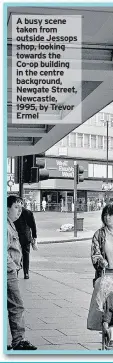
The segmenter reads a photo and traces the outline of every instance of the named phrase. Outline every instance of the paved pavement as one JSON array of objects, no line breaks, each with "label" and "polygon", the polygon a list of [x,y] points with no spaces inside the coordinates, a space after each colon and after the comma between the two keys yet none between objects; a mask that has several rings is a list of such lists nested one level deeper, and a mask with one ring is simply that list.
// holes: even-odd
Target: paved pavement
[{"label": "paved pavement", "polygon": [[[87,317],[92,291],[92,280],[94,275],[94,271],[90,259],[90,254],[91,240],[85,241],[75,241],[67,243],[39,244],[38,251],[31,251],[30,262],[30,280],[24,280],[22,271],[20,274],[20,288],[24,301],[26,325],[26,338],[38,347],[38,354],[57,354],[64,353],[64,351],[69,354],[74,353],[84,354],[95,350],[97,354],[101,348],[101,334],[98,332],[91,332],[87,330]],[[10,344],[10,333],[8,333],[8,341]]]}]

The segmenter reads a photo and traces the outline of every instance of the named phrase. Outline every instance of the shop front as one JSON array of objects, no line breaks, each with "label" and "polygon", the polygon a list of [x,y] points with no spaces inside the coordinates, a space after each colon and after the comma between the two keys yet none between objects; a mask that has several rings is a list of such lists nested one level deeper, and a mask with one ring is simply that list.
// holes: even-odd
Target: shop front
[{"label": "shop front", "polygon": [[[74,190],[56,190],[52,191],[48,190],[42,190],[41,193],[41,205],[44,198],[46,201],[46,210],[49,211],[54,211],[69,212],[73,212],[74,210]],[[79,191],[78,189],[77,194],[77,209],[79,212],[82,211],[86,211],[87,209],[87,192],[85,191]]]}]

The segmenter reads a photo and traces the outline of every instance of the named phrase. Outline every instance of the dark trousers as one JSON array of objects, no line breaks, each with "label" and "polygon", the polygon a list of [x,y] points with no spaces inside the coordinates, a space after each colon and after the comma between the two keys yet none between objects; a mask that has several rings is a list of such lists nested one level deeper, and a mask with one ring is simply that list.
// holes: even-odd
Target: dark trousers
[{"label": "dark trousers", "polygon": [[23,302],[20,293],[17,275],[17,273],[13,271],[13,272],[8,273],[7,278],[7,302],[8,316],[10,329],[12,337],[12,344],[13,348],[17,346],[15,345],[18,345],[20,341],[24,339],[25,331],[24,311]]},{"label": "dark trousers", "polygon": [[24,244],[22,247],[22,251],[23,261],[23,269],[25,275],[27,273],[28,275],[29,269],[29,261],[30,247],[30,243],[26,243],[28,244]]}]

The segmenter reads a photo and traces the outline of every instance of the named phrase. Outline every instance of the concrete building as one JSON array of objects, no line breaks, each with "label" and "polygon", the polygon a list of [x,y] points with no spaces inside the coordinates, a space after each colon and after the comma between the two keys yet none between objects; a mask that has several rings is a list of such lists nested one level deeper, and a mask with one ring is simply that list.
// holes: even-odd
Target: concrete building
[{"label": "concrete building", "polygon": [[[107,122],[108,124],[108,157],[109,159],[108,174],[109,197],[112,201],[113,195],[113,118],[113,104],[111,104],[88,120],[60,141],[45,153],[46,157],[45,159],[46,167],[49,171],[50,179],[33,184],[25,184],[24,189],[25,197],[29,200],[34,201],[34,206],[38,205],[36,210],[40,210],[43,198],[47,203],[47,210],[57,210],[72,211],[73,206],[74,194],[74,160],[84,167],[84,175],[85,179],[83,183],[79,183],[77,192],[78,202],[78,210],[82,209],[86,210],[99,208],[99,201],[101,205],[106,197],[106,185],[107,167],[106,163],[107,153]],[[14,159],[8,158],[8,180],[10,179],[14,180]],[[9,181],[8,191],[18,191],[18,185],[13,184],[11,187]]]}]

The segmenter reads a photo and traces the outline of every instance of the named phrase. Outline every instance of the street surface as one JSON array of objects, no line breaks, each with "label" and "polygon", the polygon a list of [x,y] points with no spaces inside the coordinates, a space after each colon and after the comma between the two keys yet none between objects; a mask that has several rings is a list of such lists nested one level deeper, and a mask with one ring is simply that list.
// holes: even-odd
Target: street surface
[{"label": "street surface", "polygon": [[[74,217],[73,213],[49,212],[35,212],[34,214],[37,226],[38,236],[39,237],[58,237],[63,236],[67,237],[69,232],[61,232],[57,231],[60,227],[63,224],[70,223],[74,224],[74,220],[73,217]],[[84,218],[84,232],[92,230],[92,231],[96,231],[101,225],[101,211],[94,211],[92,212],[88,212],[80,213],[76,214]],[[72,234],[73,236],[73,231]]]},{"label": "street surface", "polygon": [[[88,351],[97,351],[101,349],[101,334],[98,332],[91,332],[87,330],[87,320],[88,310],[93,289],[92,286],[92,280],[94,276],[94,270],[91,263],[90,254],[91,240],[87,241],[75,242],[44,244],[39,244],[38,251],[31,250],[30,261],[30,280],[23,280],[23,273],[20,271],[20,286],[22,295],[24,300],[26,324],[26,338],[38,347],[38,354],[49,354],[49,351],[59,354],[65,350],[67,352],[80,353],[87,354]],[[42,223],[41,215],[37,213],[38,219]],[[54,218],[54,226],[58,225],[59,221],[55,222]],[[8,342],[10,343],[10,334],[9,332]],[[46,213],[44,217],[48,217]]]}]

